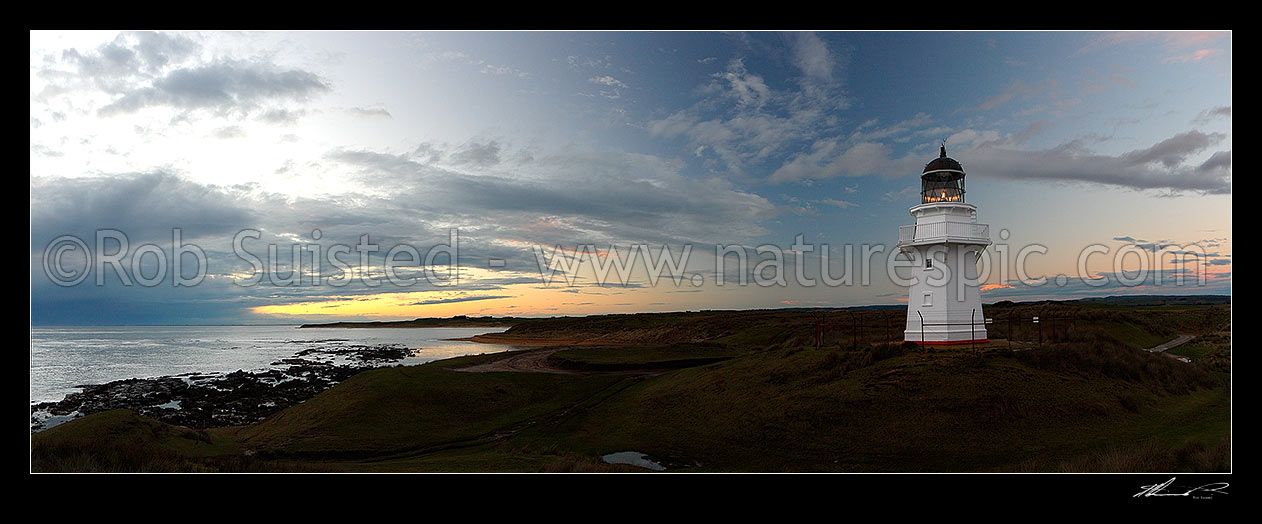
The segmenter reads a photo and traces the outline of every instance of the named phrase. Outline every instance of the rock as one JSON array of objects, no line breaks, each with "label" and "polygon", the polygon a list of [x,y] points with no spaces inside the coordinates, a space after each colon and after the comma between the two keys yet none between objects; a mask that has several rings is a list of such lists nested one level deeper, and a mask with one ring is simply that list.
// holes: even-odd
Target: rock
[{"label": "rock", "polygon": [[[412,354],[412,349],[391,345],[370,346],[350,345],[307,349],[271,365],[284,368],[250,372],[239,370],[225,374],[187,374],[144,379],[125,379],[104,384],[78,386],[82,391],[67,395],[63,400],[32,405],[32,431],[44,430],[42,419],[34,413],[46,412],[54,416],[84,415],[123,407],[164,422],[199,429],[224,426],[244,425],[260,421],[289,406],[305,401],[321,391],[364,370],[394,363]],[[338,358],[348,362],[340,364],[298,358],[313,355]]]}]

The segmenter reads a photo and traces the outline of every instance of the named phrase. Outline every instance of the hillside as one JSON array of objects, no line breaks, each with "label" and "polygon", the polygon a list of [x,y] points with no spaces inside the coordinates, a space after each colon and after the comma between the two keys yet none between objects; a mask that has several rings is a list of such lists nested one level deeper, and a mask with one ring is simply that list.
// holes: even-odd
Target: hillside
[{"label": "hillside", "polygon": [[[129,439],[100,438],[108,421],[91,415],[33,436],[35,469],[64,469],[68,463],[131,470],[144,460],[83,460],[82,456],[144,456],[155,448],[165,454],[159,465],[184,464],[182,468],[362,471],[625,471],[639,468],[601,463],[602,454],[636,450],[673,471],[1214,471],[1230,469],[1230,311],[1227,305],[1095,310],[1066,304],[988,306],[987,315],[996,319],[1058,308],[1074,317],[1044,331],[1042,343],[1022,338],[1013,353],[992,327],[992,344],[981,348],[930,349],[882,342],[887,311],[824,313],[825,345],[816,350],[812,333],[822,314],[809,311],[702,312],[539,319],[509,329],[517,337],[587,339],[589,345],[517,352],[548,351],[540,372],[458,372],[514,354],[481,355],[363,372],[256,425],[205,430],[204,444],[191,448],[169,445],[188,431],[147,420],[149,434],[167,436],[138,447]],[[1172,339],[1179,332],[1198,336],[1184,350],[1191,364],[1138,349]],[[76,434],[90,444],[83,453],[63,443]]]}]

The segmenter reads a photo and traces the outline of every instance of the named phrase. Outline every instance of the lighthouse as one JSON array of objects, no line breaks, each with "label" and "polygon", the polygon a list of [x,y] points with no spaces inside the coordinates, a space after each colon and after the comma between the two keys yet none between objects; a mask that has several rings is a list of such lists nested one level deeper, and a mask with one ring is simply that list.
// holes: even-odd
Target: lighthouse
[{"label": "lighthouse", "polygon": [[977,207],[965,202],[965,173],[961,164],[948,156],[943,143],[939,156],[926,165],[921,176],[921,202],[909,208],[915,224],[899,227],[898,249],[914,264],[908,299],[908,309],[904,341],[936,345],[979,343],[988,341],[979,293],[977,262],[990,243],[988,224],[977,223]]}]

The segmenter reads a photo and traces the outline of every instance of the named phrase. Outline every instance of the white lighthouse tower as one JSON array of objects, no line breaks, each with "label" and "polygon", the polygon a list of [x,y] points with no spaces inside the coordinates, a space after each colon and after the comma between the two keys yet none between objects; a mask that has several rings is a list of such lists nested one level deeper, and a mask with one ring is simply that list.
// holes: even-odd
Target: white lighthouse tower
[{"label": "white lighthouse tower", "polygon": [[921,203],[909,208],[916,224],[900,227],[898,247],[902,253],[915,263],[909,293],[905,341],[934,345],[979,343],[988,341],[979,293],[977,262],[985,248],[991,244],[988,225],[977,223],[976,206],[965,203],[965,173],[960,163],[948,157],[943,143],[939,157],[925,165],[922,176]]}]

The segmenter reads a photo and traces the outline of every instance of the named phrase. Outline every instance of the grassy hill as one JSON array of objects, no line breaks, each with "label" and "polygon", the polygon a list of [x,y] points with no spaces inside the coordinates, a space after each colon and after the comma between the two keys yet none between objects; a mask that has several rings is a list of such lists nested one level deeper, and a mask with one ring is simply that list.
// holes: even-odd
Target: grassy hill
[{"label": "grassy hill", "polygon": [[[36,470],[645,471],[632,466],[602,464],[602,454],[638,451],[678,471],[1214,471],[1230,468],[1230,306],[1194,305],[1166,308],[1093,309],[1067,305],[988,305],[987,317],[1021,316],[1036,308],[1072,308],[1075,320],[1046,333],[1042,348],[1023,340],[1022,351],[1010,352],[999,342],[983,350],[921,348],[883,342],[883,311],[822,313],[829,325],[823,350],[814,348],[814,329],[822,314],[811,311],[702,312],[543,319],[511,328],[520,337],[604,338],[621,344],[577,347],[553,352],[548,362],[578,373],[460,372],[459,368],[504,358],[504,354],[481,355],[365,372],[253,426],[196,431],[165,425],[124,411],[96,414],[33,435],[32,467]],[[1198,334],[1191,364],[1138,350],[1181,333]],[[841,327],[868,324],[862,331]]]}]

